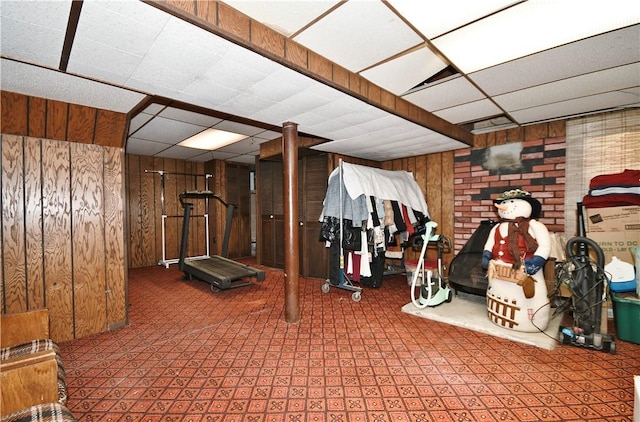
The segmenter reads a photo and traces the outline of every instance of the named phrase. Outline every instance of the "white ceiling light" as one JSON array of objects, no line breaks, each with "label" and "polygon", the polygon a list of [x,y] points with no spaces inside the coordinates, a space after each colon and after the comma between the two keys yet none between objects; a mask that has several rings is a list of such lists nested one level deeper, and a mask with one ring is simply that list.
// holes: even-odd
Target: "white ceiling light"
[{"label": "white ceiling light", "polygon": [[191,137],[184,140],[177,145],[196,149],[211,150],[215,150],[247,138],[249,136],[215,129],[207,129]]}]

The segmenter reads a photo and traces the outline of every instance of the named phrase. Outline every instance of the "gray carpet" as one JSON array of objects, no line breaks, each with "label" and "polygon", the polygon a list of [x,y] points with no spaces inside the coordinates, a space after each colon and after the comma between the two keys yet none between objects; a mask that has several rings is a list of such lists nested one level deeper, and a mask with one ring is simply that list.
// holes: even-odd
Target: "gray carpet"
[{"label": "gray carpet", "polygon": [[457,296],[455,295],[450,303],[444,303],[438,306],[419,309],[411,301],[402,307],[403,312],[420,317],[442,322],[464,328],[517,342],[534,346],[553,351],[555,347],[561,316],[552,319],[544,333],[527,333],[510,330],[497,326],[488,319],[486,306],[485,297],[459,292]]}]

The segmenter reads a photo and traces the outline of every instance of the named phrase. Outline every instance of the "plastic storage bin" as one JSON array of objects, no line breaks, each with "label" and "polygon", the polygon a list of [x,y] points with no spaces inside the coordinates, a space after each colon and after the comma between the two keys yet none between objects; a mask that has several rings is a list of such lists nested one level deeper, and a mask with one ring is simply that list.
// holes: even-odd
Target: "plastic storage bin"
[{"label": "plastic storage bin", "polygon": [[614,316],[616,326],[617,336],[619,339],[637,344],[640,344],[640,299],[635,297],[635,293],[617,294],[612,292],[611,296],[613,304]]}]

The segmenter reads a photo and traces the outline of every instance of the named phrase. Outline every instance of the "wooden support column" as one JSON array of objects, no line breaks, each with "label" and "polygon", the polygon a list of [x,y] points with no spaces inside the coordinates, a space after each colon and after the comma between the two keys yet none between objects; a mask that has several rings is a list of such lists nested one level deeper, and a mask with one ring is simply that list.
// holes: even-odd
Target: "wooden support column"
[{"label": "wooden support column", "polygon": [[285,298],[285,318],[287,323],[297,323],[301,320],[299,297],[299,229],[298,224],[299,220],[298,201],[298,141],[297,124],[290,122],[283,123],[282,142],[284,189],[284,266]]}]

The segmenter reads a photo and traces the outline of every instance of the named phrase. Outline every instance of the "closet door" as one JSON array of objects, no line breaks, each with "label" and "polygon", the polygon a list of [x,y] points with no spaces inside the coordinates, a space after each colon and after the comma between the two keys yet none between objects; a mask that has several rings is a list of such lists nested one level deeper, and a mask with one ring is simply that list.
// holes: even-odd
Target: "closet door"
[{"label": "closet door", "polygon": [[324,198],[327,191],[328,165],[326,154],[310,155],[302,157],[299,162],[299,218],[300,274],[304,277],[327,279],[329,267],[328,260],[328,250],[320,239],[321,222],[319,220],[322,211]]},{"label": "closet door", "polygon": [[[233,163],[226,163],[226,201],[236,205],[232,222],[229,241],[229,258],[238,258],[251,256],[251,205],[250,168],[245,165]],[[219,241],[223,241],[221,237]]]},{"label": "closet door", "polygon": [[260,161],[257,177],[258,191],[260,206],[260,231],[258,261],[259,264],[275,268],[284,268],[284,224],[283,183],[283,169],[281,161]]}]

